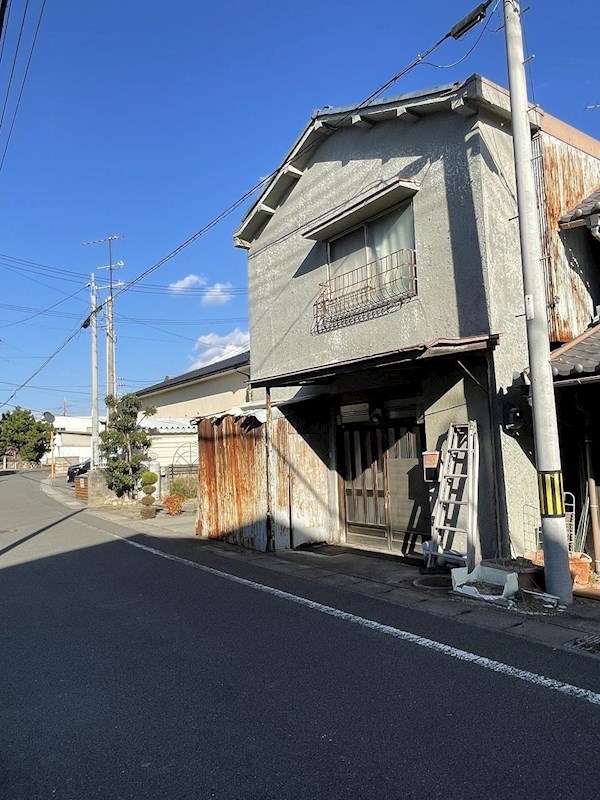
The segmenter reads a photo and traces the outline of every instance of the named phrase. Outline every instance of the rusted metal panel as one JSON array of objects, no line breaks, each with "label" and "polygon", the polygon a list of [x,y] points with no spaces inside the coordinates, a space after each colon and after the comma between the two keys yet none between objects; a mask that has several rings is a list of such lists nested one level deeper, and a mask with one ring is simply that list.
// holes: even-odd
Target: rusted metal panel
[{"label": "rusted metal panel", "polygon": [[200,484],[197,532],[204,537],[224,540],[246,547],[265,551],[266,547],[267,484],[266,473],[266,453],[264,427],[251,418],[236,419],[232,417],[225,417],[217,421],[206,419],[199,421],[199,468]]},{"label": "rusted metal panel", "polygon": [[269,430],[269,458],[267,452],[266,426],[250,417],[239,419],[227,416],[218,421],[203,418],[198,425],[199,447],[199,478],[200,482],[197,533],[204,537],[224,540],[246,547],[265,551],[267,547],[267,514],[270,507],[272,543],[276,550],[296,546],[307,541],[325,541],[329,532],[328,485],[328,433],[321,420],[309,414],[307,418],[301,417],[301,434],[286,417],[272,418]]},{"label": "rusted metal panel", "polygon": [[318,454],[327,452],[328,442],[327,434],[318,433],[301,435],[291,431],[289,436],[290,470],[290,515],[294,547],[306,542],[327,541],[330,524],[329,505],[328,472],[327,465]]},{"label": "rusted metal panel", "polygon": [[537,184],[543,259],[546,273],[547,298],[549,311],[549,333],[552,342],[567,342],[579,335],[589,324],[593,311],[593,303],[585,262],[571,245],[573,235],[569,232],[560,232],[558,225],[561,216],[576,206],[600,185],[600,160],[568,144],[543,133],[534,138],[534,169]]},{"label": "rusted metal panel", "polygon": [[271,503],[273,543],[275,550],[288,548],[294,545],[291,532],[289,479],[290,469],[289,442],[289,423],[284,417],[272,419],[270,434],[269,485]]}]

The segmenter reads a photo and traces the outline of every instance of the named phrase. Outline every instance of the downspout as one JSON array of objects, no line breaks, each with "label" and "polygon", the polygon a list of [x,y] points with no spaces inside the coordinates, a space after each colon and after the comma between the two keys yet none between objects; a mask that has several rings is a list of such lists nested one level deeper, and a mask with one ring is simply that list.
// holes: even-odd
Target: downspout
[{"label": "downspout", "polygon": [[510,555],[510,540],[507,547],[507,538],[500,507],[500,498],[504,493],[499,492],[499,486],[504,484],[504,476],[499,474],[498,470],[502,461],[501,452],[501,444],[499,440],[500,432],[500,423],[498,417],[496,405],[497,401],[497,391],[495,379],[492,352],[486,351],[486,373],[488,388],[487,394],[488,400],[488,410],[491,432],[491,460],[494,479],[492,489],[496,527],[496,548],[498,556],[504,556],[507,549]]}]

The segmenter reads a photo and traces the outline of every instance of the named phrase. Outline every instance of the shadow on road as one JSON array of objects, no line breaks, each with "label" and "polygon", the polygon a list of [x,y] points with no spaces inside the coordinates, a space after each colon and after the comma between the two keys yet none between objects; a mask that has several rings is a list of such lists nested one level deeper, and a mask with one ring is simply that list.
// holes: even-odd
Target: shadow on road
[{"label": "shadow on road", "polygon": [[0,555],[4,554],[44,532],[67,520],[80,513],[85,509],[81,508],[74,511],[54,521],[43,527],[36,530],[19,540],[1,549],[0,550]]}]

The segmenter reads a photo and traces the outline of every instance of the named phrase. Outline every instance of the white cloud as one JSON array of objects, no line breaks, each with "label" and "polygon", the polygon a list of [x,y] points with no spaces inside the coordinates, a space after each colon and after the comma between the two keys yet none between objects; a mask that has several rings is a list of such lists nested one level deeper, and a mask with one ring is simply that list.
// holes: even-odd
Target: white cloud
[{"label": "white cloud", "polygon": [[232,288],[232,284],[228,282],[226,283],[221,283],[217,282],[212,286],[208,288],[202,298],[202,303],[204,306],[217,305],[223,305],[230,301],[233,296],[229,290]]},{"label": "white cloud", "polygon": [[176,293],[182,293],[191,288],[204,286],[207,282],[205,278],[201,276],[193,274],[190,274],[185,277],[173,283],[169,283],[169,289]]},{"label": "white cloud", "polygon": [[194,361],[190,369],[196,369],[221,360],[241,353],[249,348],[249,332],[236,328],[223,336],[213,332],[198,338],[194,346],[194,350],[199,352]]}]

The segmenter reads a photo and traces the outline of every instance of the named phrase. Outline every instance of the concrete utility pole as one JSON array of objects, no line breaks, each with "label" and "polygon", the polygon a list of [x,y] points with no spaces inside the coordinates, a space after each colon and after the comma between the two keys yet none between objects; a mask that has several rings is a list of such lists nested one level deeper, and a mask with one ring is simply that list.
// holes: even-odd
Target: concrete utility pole
[{"label": "concrete utility pole", "polygon": [[566,604],[572,604],[572,583],[569,568],[567,538],[564,511],[564,498],[553,379],[551,374],[545,282],[541,259],[541,248],[537,214],[537,204],[532,164],[531,134],[524,62],[520,0],[503,0],[511,109],[512,129],[516,176],[519,224],[531,386],[535,450],[538,479],[546,584],[547,592],[557,596]]},{"label": "concrete utility pole", "polygon": [[99,429],[98,388],[98,357],[97,334],[97,300],[95,278],[93,272],[91,276],[90,293],[90,305],[91,309],[90,316],[91,340],[91,366],[92,372],[91,376],[92,394],[92,418],[91,422],[92,426],[91,449],[91,470],[95,469],[98,465]]},{"label": "concrete utility pole", "polygon": [[[100,269],[109,269],[109,285],[108,287],[109,295],[104,305],[106,310],[107,347],[106,345],[107,367],[106,373],[107,377],[106,396],[111,395],[116,398],[117,394],[115,354],[116,346],[116,338],[114,326],[113,301],[113,293],[115,286],[120,286],[120,283],[114,285],[113,278],[113,271],[125,265],[122,261],[113,264],[112,255],[112,242],[124,238],[119,235],[111,235],[103,239],[91,241],[82,243],[85,245],[92,245],[104,243],[108,243],[109,261],[109,266],[98,268]],[[107,409],[107,418],[109,415],[109,409]]]},{"label": "concrete utility pole", "polygon": [[113,266],[112,255],[112,242],[117,239],[123,237],[112,236],[107,237],[109,253],[109,295],[106,302],[107,344],[107,385],[106,389],[107,395],[112,395],[115,399],[117,395],[116,370],[116,339],[114,325],[113,302],[113,293],[114,289],[113,276],[113,270],[123,265],[121,262]]}]

